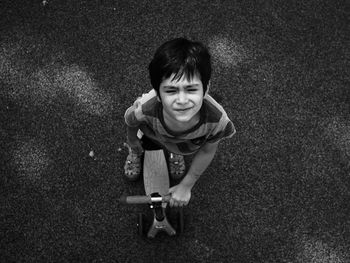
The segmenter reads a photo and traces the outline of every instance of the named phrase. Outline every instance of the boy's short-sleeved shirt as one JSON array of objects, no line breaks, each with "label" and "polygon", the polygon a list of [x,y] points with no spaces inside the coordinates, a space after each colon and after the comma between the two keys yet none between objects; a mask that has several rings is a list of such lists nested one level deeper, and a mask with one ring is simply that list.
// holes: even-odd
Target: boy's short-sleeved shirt
[{"label": "boy's short-sleeved shirt", "polygon": [[[145,94],[134,103],[134,105],[128,108],[125,113],[125,121],[128,126],[133,127],[138,127],[143,133],[145,135],[165,148],[169,151],[178,154],[187,155],[197,152],[201,147],[207,143],[212,143],[217,142],[223,139],[232,137],[236,131],[233,124],[220,104],[217,103],[208,93],[204,98],[202,107],[200,111],[200,121],[193,127],[189,130],[182,132],[174,132],[168,129],[164,122],[163,113],[163,108],[162,104],[157,98],[156,92],[153,88],[151,91]],[[136,110],[136,103],[141,103],[142,112]]]}]

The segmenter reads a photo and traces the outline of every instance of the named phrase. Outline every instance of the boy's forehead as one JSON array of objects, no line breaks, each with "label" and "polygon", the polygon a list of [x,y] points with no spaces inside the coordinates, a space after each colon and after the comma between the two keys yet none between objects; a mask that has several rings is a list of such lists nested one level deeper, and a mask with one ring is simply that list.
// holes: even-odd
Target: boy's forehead
[{"label": "boy's forehead", "polygon": [[163,85],[172,84],[182,83],[195,84],[202,84],[200,76],[198,73],[194,73],[193,76],[188,75],[184,73],[185,74],[179,75],[175,73],[172,73],[168,78],[164,78],[162,82]]}]

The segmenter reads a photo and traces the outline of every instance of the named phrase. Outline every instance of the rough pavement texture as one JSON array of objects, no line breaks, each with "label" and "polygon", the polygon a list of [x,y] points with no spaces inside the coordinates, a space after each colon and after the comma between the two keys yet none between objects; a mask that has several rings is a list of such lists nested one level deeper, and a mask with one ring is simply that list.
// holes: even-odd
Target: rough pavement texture
[{"label": "rough pavement texture", "polygon": [[[70,1],[46,0],[28,4],[29,1],[6,1],[0,15],[0,148],[0,262],[299,262],[345,263],[350,261],[349,180],[350,161],[349,76],[349,46],[346,42],[349,11],[346,1],[276,1],[164,1]],[[148,212],[146,207],[120,205],[117,198],[125,194],[142,194],[142,182],[130,183],[122,179],[123,165],[127,152],[123,145],[125,137],[124,112],[137,96],[150,89],[147,66],[155,49],[166,40],[180,36],[202,41],[209,46],[213,55],[214,70],[211,93],[226,109],[238,131],[234,138],[222,142],[214,161],[194,188],[192,200],[185,212],[186,220],[185,234],[175,238],[162,235],[151,241],[137,237],[135,228],[136,214],[140,211]]]}]

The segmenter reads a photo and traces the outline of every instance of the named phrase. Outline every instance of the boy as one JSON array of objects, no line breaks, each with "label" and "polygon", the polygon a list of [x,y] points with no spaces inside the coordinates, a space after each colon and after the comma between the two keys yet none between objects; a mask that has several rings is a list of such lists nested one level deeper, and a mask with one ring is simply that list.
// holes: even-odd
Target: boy
[{"label": "boy", "polygon": [[169,206],[180,206],[187,205],[191,197],[191,190],[196,182],[211,162],[217,149],[219,141],[225,138],[230,138],[235,132],[235,128],[222,107],[208,94],[211,74],[211,59],[207,48],[201,42],[192,42],[182,37],[168,41],[159,47],[149,65],[149,73],[153,90],[136,100],[133,106],[127,109],[125,113],[125,121],[127,125],[127,140],[129,147],[129,153],[125,165],[125,174],[129,180],[136,180],[140,175],[142,153],[144,149],[152,150],[164,148],[169,154],[169,165],[171,177],[176,178],[183,175],[185,168],[183,155],[194,154],[193,161],[186,174],[180,183],[169,189],[172,196]]}]

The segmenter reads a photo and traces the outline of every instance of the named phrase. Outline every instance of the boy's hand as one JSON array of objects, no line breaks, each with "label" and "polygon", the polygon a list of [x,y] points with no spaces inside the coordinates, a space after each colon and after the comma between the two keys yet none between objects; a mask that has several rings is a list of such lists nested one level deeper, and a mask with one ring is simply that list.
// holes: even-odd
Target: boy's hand
[{"label": "boy's hand", "polygon": [[145,117],[142,111],[142,109],[141,98],[139,98],[134,102],[133,106],[135,107],[134,114],[135,112],[135,116],[138,121],[142,121],[144,118]]},{"label": "boy's hand", "polygon": [[180,183],[180,184],[177,185],[169,189],[169,193],[173,194],[172,195],[172,197],[169,202],[171,207],[175,207],[187,205],[189,203],[191,196],[191,188],[188,187]]}]

